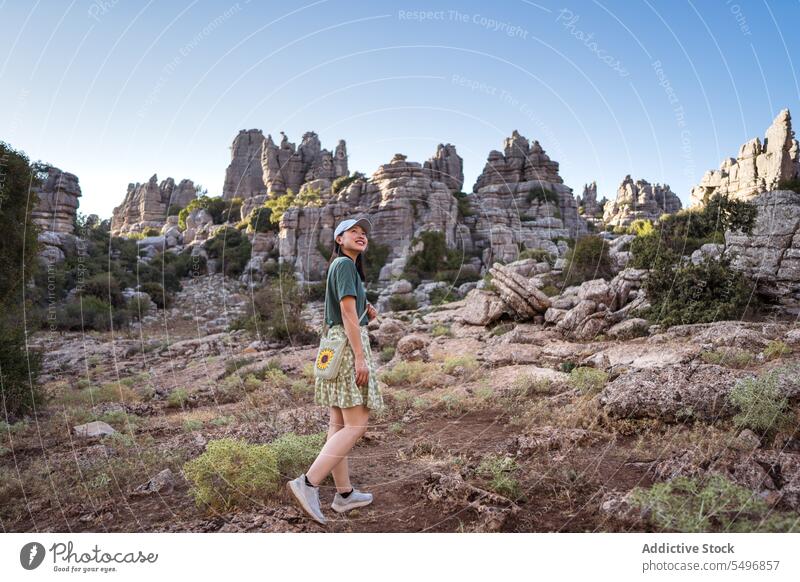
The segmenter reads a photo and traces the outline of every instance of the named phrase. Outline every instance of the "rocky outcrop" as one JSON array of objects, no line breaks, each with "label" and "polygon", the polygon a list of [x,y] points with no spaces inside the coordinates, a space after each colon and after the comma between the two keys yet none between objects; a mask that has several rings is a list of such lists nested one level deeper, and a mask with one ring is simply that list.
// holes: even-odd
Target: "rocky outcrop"
[{"label": "rocky outcrop", "polygon": [[683,365],[630,371],[606,385],[600,394],[599,401],[611,416],[621,418],[658,418],[668,422],[685,421],[691,418],[712,420],[733,414],[735,410],[727,398],[731,389],[739,379],[750,375],[743,372],[718,365],[693,362],[688,365]]},{"label": "rocky outcrop", "polygon": [[533,280],[525,277],[499,263],[495,263],[489,271],[493,277],[492,282],[501,298],[510,308],[519,319],[531,319],[538,314],[544,314],[551,305],[551,300],[546,294],[538,289]]},{"label": "rocky outcrop", "polygon": [[[320,250],[329,253],[332,247],[333,230],[340,220],[356,214],[365,215],[371,220],[373,227],[369,239],[371,244],[387,245],[389,250],[379,277],[385,281],[402,272],[406,259],[416,248],[412,248],[412,240],[425,231],[443,232],[448,247],[455,248],[460,244],[470,245],[469,230],[457,224],[458,207],[456,199],[444,183],[433,178],[432,169],[423,167],[420,163],[407,161],[405,154],[396,154],[390,163],[380,166],[369,180],[357,180],[336,194],[326,198],[320,207],[293,207],[284,213],[280,223],[280,257],[283,262],[293,265],[298,276],[303,280],[321,281],[327,265],[327,259]],[[370,261],[369,245],[364,255],[365,263]]]},{"label": "rocky outcrop", "polygon": [[739,231],[725,233],[725,239],[728,251],[734,253],[732,266],[741,271],[756,283],[758,293],[770,302],[777,304],[794,314],[800,314],[800,194],[793,191],[777,190],[760,194],[751,201],[759,211],[751,235],[746,235]]},{"label": "rocky outcrop", "polygon": [[248,199],[257,196],[263,196],[268,192],[263,179],[262,158],[264,139],[262,131],[258,129],[249,130],[240,130],[239,134],[234,138],[231,148],[231,162],[227,168],[223,188],[223,197],[227,200],[237,197]]},{"label": "rocky outcrop", "polygon": [[706,172],[700,183],[691,190],[691,205],[705,203],[713,194],[718,193],[736,199],[749,200],[761,193],[778,188],[782,182],[800,178],[800,148],[792,130],[790,113],[787,108],[780,112],[766,132],[763,144],[759,138],[754,138],[741,146],[736,159],[730,158],[723,160],[718,170]]},{"label": "rocky outcrop", "polygon": [[530,142],[515,130],[505,141],[503,152],[495,150],[490,152],[484,169],[467,198],[472,214],[463,219],[470,231],[473,247],[480,253],[484,265],[490,265],[496,261],[511,262],[517,258],[521,248],[543,249],[557,256],[563,255],[567,250],[554,242],[560,238],[576,238],[588,233],[586,222],[577,212],[577,203],[571,189],[564,184],[558,172],[558,163],[550,159],[537,141]]},{"label": "rocky outcrop", "polygon": [[114,209],[111,225],[111,235],[116,236],[142,232],[145,228],[150,227],[160,230],[164,226],[167,216],[167,212],[171,206],[184,208],[197,195],[195,186],[192,180],[184,179],[177,186],[173,179],[169,178],[159,183],[155,173],[148,182],[144,183],[129,184],[127,192],[122,204]]},{"label": "rocky outcrop", "polygon": [[455,192],[462,191],[464,179],[463,172],[463,159],[457,154],[455,145],[449,144],[438,144],[436,154],[424,163],[424,168],[429,169],[433,180],[437,180],[443,182],[451,191]]},{"label": "rocky outcrop", "polygon": [[583,217],[601,217],[603,213],[603,207],[598,203],[597,196],[597,186],[595,180],[589,184],[585,184],[584,186],[582,195],[577,198],[577,203],[579,207],[583,207]]},{"label": "rocky outcrop", "polygon": [[81,194],[78,177],[51,166],[45,166],[40,169],[43,175],[42,185],[34,189],[39,199],[31,214],[33,222],[39,226],[42,231],[69,235],[74,234],[74,223]]},{"label": "rocky outcrop", "polygon": [[321,148],[320,140],[315,132],[306,132],[303,136],[300,146],[296,148],[294,143],[290,143],[284,133],[280,132],[282,137],[280,145],[276,145],[269,134],[264,142],[261,160],[263,179],[269,196],[280,195],[290,189],[297,194],[305,183],[317,180],[327,181],[327,189],[335,178],[349,175],[345,140],[340,140],[334,152]]},{"label": "rocky outcrop", "polygon": [[[647,271],[634,269],[625,269],[609,281],[597,279],[584,282],[579,286],[569,288],[552,301],[552,305],[545,313],[545,321],[555,325],[565,338],[577,341],[589,341],[594,339],[600,334],[608,332],[618,324],[635,315],[636,312],[649,306],[644,291],[641,287]],[[616,328],[614,333],[628,333],[632,331]]]},{"label": "rocky outcrop", "polygon": [[619,186],[616,199],[611,204],[606,204],[603,214],[603,220],[606,224],[614,226],[627,226],[635,220],[644,219],[655,221],[663,214],[671,214],[680,210],[682,206],[681,202],[677,195],[670,189],[669,185],[651,184],[645,180],[639,179],[634,182],[630,175],[627,175]]}]

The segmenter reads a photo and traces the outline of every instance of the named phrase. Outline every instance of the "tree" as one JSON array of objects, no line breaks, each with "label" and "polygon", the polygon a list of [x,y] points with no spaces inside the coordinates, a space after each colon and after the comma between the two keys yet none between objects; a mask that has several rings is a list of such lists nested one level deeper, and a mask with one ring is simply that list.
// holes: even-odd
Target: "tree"
[{"label": "tree", "polygon": [[41,183],[41,176],[32,167],[25,155],[12,149],[8,144],[0,141],[0,258],[0,391],[3,416],[14,417],[25,414],[34,409],[43,400],[37,382],[41,366],[41,354],[27,349],[24,312],[26,307],[25,298],[25,286],[35,268],[38,245],[37,238],[38,230],[31,219],[31,211],[39,201],[32,187]]}]

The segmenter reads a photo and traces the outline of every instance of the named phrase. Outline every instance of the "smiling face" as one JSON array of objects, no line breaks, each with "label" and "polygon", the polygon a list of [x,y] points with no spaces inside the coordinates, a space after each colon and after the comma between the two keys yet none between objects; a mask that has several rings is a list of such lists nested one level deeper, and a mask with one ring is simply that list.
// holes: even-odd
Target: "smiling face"
[{"label": "smiling face", "polygon": [[349,251],[350,254],[363,252],[367,247],[368,241],[366,231],[359,225],[355,225],[341,234],[335,239],[341,246],[343,252]]}]

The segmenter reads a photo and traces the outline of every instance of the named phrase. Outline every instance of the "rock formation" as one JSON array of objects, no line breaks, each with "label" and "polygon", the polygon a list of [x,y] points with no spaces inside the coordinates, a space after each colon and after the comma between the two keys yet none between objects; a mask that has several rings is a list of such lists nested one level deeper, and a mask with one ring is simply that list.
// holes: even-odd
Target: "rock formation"
[{"label": "rock formation", "polygon": [[725,240],[729,251],[735,254],[732,266],[741,271],[757,284],[757,292],[768,300],[784,307],[791,313],[800,315],[800,194],[793,191],[776,190],[759,194],[752,201],[758,211],[755,225],[750,236],[737,232],[725,232]]},{"label": "rock formation", "polygon": [[602,206],[598,203],[597,196],[597,185],[594,181],[589,184],[584,184],[583,193],[577,200],[578,205],[583,207],[583,217],[598,217],[602,216],[603,210]]},{"label": "rock formation", "polygon": [[451,191],[456,192],[461,191],[464,182],[463,169],[463,159],[457,154],[455,145],[447,144],[439,144],[435,155],[424,163],[424,168],[431,170],[431,175],[433,179],[443,182]]},{"label": "rock formation", "polygon": [[[390,163],[380,166],[368,181],[358,179],[329,199],[320,207],[290,208],[281,219],[280,254],[281,260],[294,266],[296,272],[303,280],[320,280],[328,262],[319,249],[331,250],[334,228],[343,218],[362,213],[369,217],[374,228],[370,234],[370,244],[383,244],[390,247],[380,279],[387,280],[401,272],[412,249],[411,240],[425,231],[435,231],[444,233],[446,244],[452,249],[464,244],[467,251],[472,240],[466,227],[457,224],[458,212],[457,201],[444,182],[434,178],[434,169],[406,159],[406,155],[396,154]],[[369,262],[370,254],[368,246],[364,258]],[[457,156],[453,147],[447,157]]]},{"label": "rock formation", "polygon": [[491,151],[484,169],[467,198],[473,213],[463,219],[469,229],[475,249],[482,253],[483,264],[489,265],[496,261],[509,262],[516,259],[521,248],[541,248],[556,255],[564,255],[567,245],[558,246],[555,241],[559,238],[576,238],[588,233],[586,222],[577,212],[577,203],[570,188],[565,185],[558,173],[558,163],[549,159],[537,140],[531,143],[515,130],[505,141],[504,152]]},{"label": "rock formation", "polygon": [[706,172],[700,183],[691,190],[691,205],[705,203],[714,192],[738,199],[749,200],[761,193],[778,188],[781,182],[800,178],[800,148],[792,130],[790,111],[784,108],[778,115],[768,129],[763,143],[757,137],[741,145],[737,158],[728,158],[722,161],[719,170]]},{"label": "rock formation", "polygon": [[257,196],[263,196],[268,192],[263,179],[262,158],[264,140],[263,131],[256,129],[241,130],[235,138],[231,147],[231,162],[227,168],[223,188],[223,197],[227,200],[236,197],[247,199]]},{"label": "rock formation", "polygon": [[290,143],[285,134],[281,132],[282,139],[278,147],[269,134],[264,142],[261,161],[263,173],[263,181],[270,196],[283,194],[289,189],[296,193],[300,192],[301,187],[304,183],[316,180],[324,180],[331,182],[338,177],[349,175],[345,140],[340,140],[334,153],[322,148],[317,133],[307,132],[303,135],[301,145],[296,148],[294,143]]},{"label": "rock formation", "polygon": [[536,315],[545,313],[552,303],[549,297],[537,288],[533,279],[522,276],[512,269],[496,262],[490,270],[492,277],[492,282],[501,298],[513,311],[519,319],[532,319]]},{"label": "rock formation", "polygon": [[81,193],[78,178],[74,174],[63,172],[59,169],[51,166],[45,166],[40,168],[44,176],[42,183],[35,191],[39,199],[38,203],[31,213],[32,219],[43,231],[65,234],[74,234],[74,223]]},{"label": "rock formation", "polygon": [[195,184],[190,180],[184,179],[176,186],[173,178],[168,178],[159,184],[155,173],[148,182],[144,183],[129,184],[127,192],[122,204],[114,209],[111,225],[111,234],[115,236],[142,232],[146,227],[151,227],[161,230],[167,218],[167,212],[170,206],[185,207],[196,195]]},{"label": "rock formation", "polygon": [[630,175],[627,175],[619,186],[616,199],[611,204],[606,204],[603,214],[603,220],[606,224],[614,226],[626,226],[638,219],[657,220],[661,215],[674,213],[681,209],[682,204],[677,195],[671,191],[669,185],[651,184],[642,178],[634,182]]}]

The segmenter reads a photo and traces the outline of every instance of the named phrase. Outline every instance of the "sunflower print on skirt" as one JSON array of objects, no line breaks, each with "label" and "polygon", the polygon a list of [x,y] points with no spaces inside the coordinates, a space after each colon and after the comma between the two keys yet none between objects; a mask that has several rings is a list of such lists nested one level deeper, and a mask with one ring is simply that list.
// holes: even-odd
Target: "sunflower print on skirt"
[{"label": "sunflower print on skirt", "polygon": [[[345,344],[337,376],[329,380],[315,378],[315,403],[319,405],[347,408],[364,404],[370,409],[379,409],[385,406],[376,376],[376,368],[373,358],[366,326],[359,326],[365,361],[369,370],[369,380],[367,386],[357,386],[355,379],[355,363],[353,351],[349,343]],[[343,325],[335,324],[329,328],[326,337],[334,339],[347,338]],[[324,366],[328,363],[319,363],[318,365]]]}]

